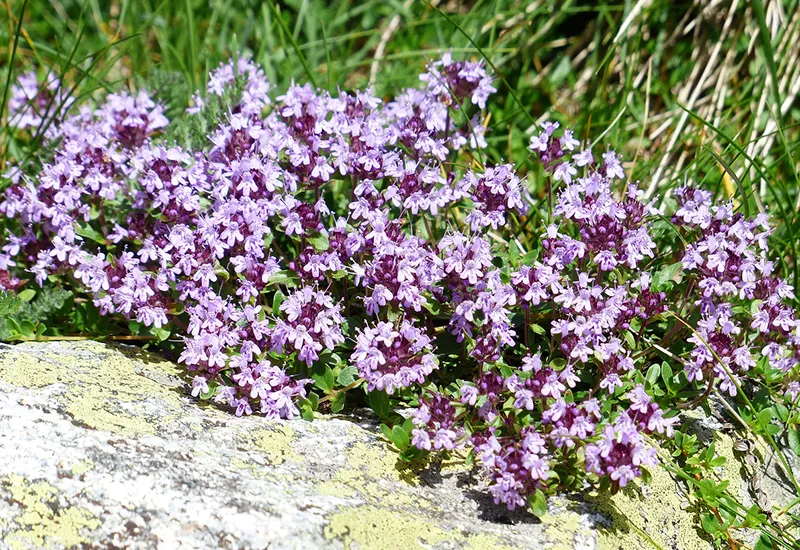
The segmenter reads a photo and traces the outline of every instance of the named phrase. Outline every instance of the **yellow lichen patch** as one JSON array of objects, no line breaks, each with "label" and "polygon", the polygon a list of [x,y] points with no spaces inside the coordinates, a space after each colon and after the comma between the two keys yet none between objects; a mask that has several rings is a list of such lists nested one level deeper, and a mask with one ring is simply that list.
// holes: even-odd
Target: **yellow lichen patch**
[{"label": "yellow lichen patch", "polygon": [[371,506],[362,506],[333,514],[329,519],[329,523],[325,528],[325,538],[342,540],[345,549],[358,548],[373,550],[408,550],[429,548],[448,540],[453,540],[454,535],[436,526],[427,518],[421,515],[400,513]]},{"label": "yellow lichen patch", "polygon": [[724,464],[717,470],[721,478],[729,481],[730,483],[728,491],[734,496],[738,498],[739,486],[743,477],[742,462],[738,459],[733,448],[734,444],[734,440],[728,436],[716,437],[714,442],[716,454],[726,459]]},{"label": "yellow lichen patch", "polygon": [[422,497],[410,494],[395,486],[387,484],[382,484],[365,476],[362,472],[345,468],[336,473],[333,479],[321,482],[316,487],[316,491],[321,494],[345,498],[359,496],[367,501],[385,506],[426,508],[430,507],[430,503]]},{"label": "yellow lichen patch", "polygon": [[515,550],[516,547],[507,545],[501,538],[495,536],[484,534],[474,534],[467,537],[465,548],[472,550]]},{"label": "yellow lichen patch", "polygon": [[578,546],[575,542],[576,536],[582,536],[590,539],[592,534],[582,522],[579,514],[570,510],[565,510],[555,513],[548,513],[541,518],[541,521],[546,527],[545,533],[552,544],[547,550],[571,550]]},{"label": "yellow lichen patch", "polygon": [[82,475],[94,469],[94,463],[91,459],[87,458],[76,463],[71,469],[72,474],[76,476]]},{"label": "yellow lichen patch", "polygon": [[30,482],[20,476],[13,475],[2,480],[1,486],[11,495],[6,499],[21,506],[22,512],[13,519],[13,526],[4,541],[11,548],[15,550],[52,546],[75,547],[88,541],[80,532],[96,530],[101,523],[87,510],[74,507],[58,507],[57,489],[44,482]]},{"label": "yellow lichen patch", "polygon": [[447,531],[438,526],[430,519],[422,515],[413,513],[400,513],[371,506],[362,506],[335,513],[329,518],[329,522],[324,531],[326,538],[341,540],[345,549],[396,550],[430,549],[447,542],[460,548],[476,550],[514,550],[515,546],[509,546],[501,537],[485,534],[466,534],[452,530]]},{"label": "yellow lichen patch", "polygon": [[353,445],[347,452],[348,465],[352,468],[362,470],[371,477],[377,479],[382,478],[400,480],[401,474],[397,467],[397,459],[395,454],[384,448],[381,448],[380,444],[370,445],[360,442]]},{"label": "yellow lichen patch", "polygon": [[360,480],[346,480],[337,473],[334,479],[321,482],[315,486],[315,490],[319,493],[323,495],[333,496],[343,498],[349,498],[357,495],[360,491],[356,488],[361,484]]},{"label": "yellow lichen patch", "polygon": [[[179,415],[182,406],[177,393],[162,382],[154,380],[136,371],[148,371],[178,381],[179,371],[175,365],[139,351],[130,351],[96,342],[87,341],[72,345],[67,353],[50,352],[44,344],[35,352],[19,347],[0,355],[0,380],[21,387],[38,388],[62,382],[67,388],[56,393],[55,398],[74,419],[90,427],[123,435],[153,434],[174,421]],[[140,361],[146,361],[146,367]]]},{"label": "yellow lichen patch", "polygon": [[612,520],[611,525],[597,527],[599,548],[611,550],[640,550],[648,548],[668,548],[676,546],[682,550],[709,549],[709,543],[701,537],[697,529],[698,521],[693,513],[682,509],[684,503],[676,490],[676,483],[663,468],[657,467],[652,469],[652,482],[644,487],[630,485],[624,490],[611,498],[604,495],[596,497],[589,496],[585,499]]},{"label": "yellow lichen patch", "polygon": [[442,461],[439,466],[441,474],[450,473],[466,473],[470,472],[472,468],[466,465],[465,461],[460,458],[453,458],[453,459]]},{"label": "yellow lichen patch", "polygon": [[[371,444],[360,441],[351,446],[347,453],[347,461],[350,468],[362,470],[370,477],[374,479],[391,479],[401,481],[409,485],[415,486],[419,484],[419,479],[410,469],[399,463],[396,452],[392,451],[386,444],[379,440]],[[356,426],[351,426],[350,431],[356,439],[363,435],[363,431]]]},{"label": "yellow lichen patch", "polygon": [[345,466],[335,473],[332,479],[320,482],[315,489],[322,494],[346,498],[358,495],[372,503],[379,503],[383,506],[426,508],[431,507],[431,503],[421,496],[413,494],[405,487],[417,485],[419,481],[413,472],[398,469],[396,455],[387,449],[383,449],[376,444],[371,446],[358,441],[347,452],[347,461]]},{"label": "yellow lichen patch", "polygon": [[39,388],[56,383],[59,379],[57,374],[60,369],[57,363],[14,349],[15,350],[5,352],[0,355],[0,379],[14,386],[28,388]]},{"label": "yellow lichen patch", "polygon": [[244,436],[246,438],[251,438],[258,450],[263,451],[271,465],[278,465],[287,461],[292,462],[298,462],[299,458],[292,446],[295,436],[295,432],[291,427],[286,424],[277,424],[270,428],[258,430]]}]

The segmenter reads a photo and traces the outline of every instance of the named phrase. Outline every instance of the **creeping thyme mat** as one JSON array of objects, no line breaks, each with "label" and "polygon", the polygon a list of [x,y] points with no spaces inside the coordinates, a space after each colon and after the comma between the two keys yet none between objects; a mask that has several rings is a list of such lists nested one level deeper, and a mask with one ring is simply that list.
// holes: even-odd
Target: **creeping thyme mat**
[{"label": "creeping thyme mat", "polygon": [[[483,64],[444,57],[426,67],[419,84],[386,101],[367,90],[333,95],[304,84],[274,94],[260,68],[245,57],[219,66],[187,112],[168,122],[162,105],[144,91],[118,93],[78,105],[61,97],[59,83],[24,75],[13,89],[8,113],[18,132],[42,133],[46,141],[41,164],[21,161],[9,171],[2,199],[0,286],[24,301],[35,292],[70,292],[71,323],[81,331],[103,314],[130,334],[178,348],[180,362],[193,376],[191,395],[225,404],[235,414],[289,419],[366,405],[373,409],[402,460],[420,464],[434,452],[478,463],[495,503],[545,514],[547,494],[591,488],[616,491],[660,465],[683,475],[702,503],[702,527],[718,539],[734,528],[766,525],[765,509],[740,510],[708,473],[720,463],[713,450],[680,430],[679,410],[723,404],[734,420],[775,446],[798,415],[800,341],[792,288],[778,276],[768,248],[769,216],[748,217],[734,202],[715,203],[710,192],[686,184],[655,209],[626,175],[620,156],[602,144],[587,149],[570,130],[548,121],[533,131],[529,158],[514,164],[486,164],[484,107],[496,89]],[[9,316],[2,328],[13,338],[36,337],[36,327]],[[532,181],[544,182],[545,195],[531,196]],[[767,535],[783,545],[782,532],[763,526]]]}]

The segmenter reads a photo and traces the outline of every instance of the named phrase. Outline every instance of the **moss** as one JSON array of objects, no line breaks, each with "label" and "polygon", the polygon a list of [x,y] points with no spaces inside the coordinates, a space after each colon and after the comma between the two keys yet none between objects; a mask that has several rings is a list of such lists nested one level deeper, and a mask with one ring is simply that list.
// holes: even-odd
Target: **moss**
[{"label": "moss", "polygon": [[[147,374],[172,380],[173,385],[178,385],[180,372],[176,366],[155,356],[130,351],[96,342],[72,343],[67,351],[53,346],[59,353],[50,352],[47,344],[39,344],[40,353],[33,353],[22,347],[16,348],[0,356],[0,379],[15,386],[29,388],[40,388],[58,383],[66,385],[68,390],[56,392],[55,399],[73,419],[93,428],[123,435],[137,435],[154,434],[166,427],[177,418],[182,408],[178,394],[161,380],[152,380]],[[154,399],[159,403],[157,407],[152,406]],[[141,360],[148,361],[147,365],[141,364]]]},{"label": "moss", "polygon": [[71,548],[88,542],[81,532],[96,530],[101,524],[87,509],[73,507],[59,507],[57,490],[49,484],[42,482],[30,482],[21,476],[13,475],[2,480],[2,486],[8,494],[7,500],[20,506],[22,511],[13,521],[13,526],[4,541],[11,549],[38,548],[55,545]]}]

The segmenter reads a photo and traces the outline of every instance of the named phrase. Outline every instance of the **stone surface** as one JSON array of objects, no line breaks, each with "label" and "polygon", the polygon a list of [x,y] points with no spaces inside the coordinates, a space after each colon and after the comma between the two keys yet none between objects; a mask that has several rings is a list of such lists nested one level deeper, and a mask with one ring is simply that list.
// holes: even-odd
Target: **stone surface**
[{"label": "stone surface", "polygon": [[[324,549],[507,548],[673,548],[682,550],[711,547],[702,535],[691,503],[666,472],[658,468],[650,485],[633,487],[612,498],[589,494],[550,499],[550,512],[541,522],[523,512],[512,513],[495,505],[480,490],[480,481],[457,464],[434,464],[421,471],[405,470],[369,421],[329,417],[313,421],[268,421],[258,417],[240,418],[191,398],[179,367],[135,348],[91,342],[49,342],[0,347],[0,548],[217,548]],[[749,499],[744,462],[711,418],[697,421],[698,432],[729,458],[718,474]],[[776,505],[791,500],[792,494],[773,466],[763,478]]]}]

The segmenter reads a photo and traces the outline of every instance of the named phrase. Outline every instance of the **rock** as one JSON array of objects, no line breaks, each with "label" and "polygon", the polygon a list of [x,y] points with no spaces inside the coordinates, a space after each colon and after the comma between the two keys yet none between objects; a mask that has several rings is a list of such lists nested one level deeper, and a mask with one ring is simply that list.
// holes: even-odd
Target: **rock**
[{"label": "rock", "polygon": [[[0,530],[3,548],[214,548],[327,549],[586,548],[710,548],[690,502],[666,471],[658,468],[649,486],[636,485],[611,498],[593,494],[552,498],[548,515],[540,521],[522,511],[510,512],[493,504],[480,489],[479,480],[455,464],[436,464],[419,473],[403,468],[371,422],[332,416],[306,421],[268,421],[257,416],[240,418],[191,398],[180,367],[133,347],[87,342],[50,342],[0,346]],[[699,425],[729,458],[720,472],[747,496],[741,461],[733,451],[733,441],[707,425]],[[776,503],[792,500],[780,477],[764,477]]]}]

